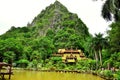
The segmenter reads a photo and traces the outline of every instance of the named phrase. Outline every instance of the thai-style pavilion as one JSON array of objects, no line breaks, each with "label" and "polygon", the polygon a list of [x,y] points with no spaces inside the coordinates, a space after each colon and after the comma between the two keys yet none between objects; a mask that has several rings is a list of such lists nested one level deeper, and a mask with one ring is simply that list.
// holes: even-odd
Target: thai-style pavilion
[{"label": "thai-style pavilion", "polygon": [[59,49],[57,54],[55,54],[62,57],[62,62],[69,63],[73,62],[72,63],[79,61],[78,60],[86,59],[84,54],[81,50],[75,49],[77,50],[71,49]]}]

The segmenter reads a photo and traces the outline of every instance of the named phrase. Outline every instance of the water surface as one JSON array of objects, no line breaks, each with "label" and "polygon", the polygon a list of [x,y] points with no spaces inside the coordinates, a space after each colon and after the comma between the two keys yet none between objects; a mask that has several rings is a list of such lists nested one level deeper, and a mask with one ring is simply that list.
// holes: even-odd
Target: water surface
[{"label": "water surface", "polygon": [[19,69],[18,71],[14,71],[14,75],[12,75],[11,80],[105,80],[101,78],[100,77],[89,74],[74,73],[68,73],[54,72],[47,72],[33,71],[26,71],[22,70],[20,71]]}]

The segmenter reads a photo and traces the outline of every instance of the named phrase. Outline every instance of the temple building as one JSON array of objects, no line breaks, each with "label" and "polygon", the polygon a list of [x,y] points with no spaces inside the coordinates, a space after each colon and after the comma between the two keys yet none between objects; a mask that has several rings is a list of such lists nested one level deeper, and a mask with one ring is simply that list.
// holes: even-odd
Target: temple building
[{"label": "temple building", "polygon": [[57,54],[55,55],[63,57],[62,58],[62,62],[69,63],[73,62],[72,63],[79,61],[78,60],[86,59],[85,55],[84,54],[81,50],[75,49],[77,50],[69,49],[59,49]]}]

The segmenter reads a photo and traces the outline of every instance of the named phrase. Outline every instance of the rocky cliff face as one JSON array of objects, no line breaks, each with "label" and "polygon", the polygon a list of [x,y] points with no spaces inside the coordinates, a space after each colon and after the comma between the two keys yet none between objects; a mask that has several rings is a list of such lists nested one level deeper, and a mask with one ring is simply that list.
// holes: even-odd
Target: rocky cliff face
[{"label": "rocky cliff face", "polygon": [[87,35],[89,34],[88,29],[86,26],[77,15],[72,13],[68,11],[66,7],[59,2],[57,1],[53,4],[52,4],[49,6],[39,14],[35,17],[31,24],[32,27],[36,29],[37,29],[36,32],[37,33],[36,36],[40,36],[44,35],[45,36],[47,32],[48,29],[51,29],[55,31],[56,32],[60,30],[61,29],[63,29],[67,27],[75,29],[76,32],[82,34],[80,35],[85,34],[83,35],[87,34]]}]

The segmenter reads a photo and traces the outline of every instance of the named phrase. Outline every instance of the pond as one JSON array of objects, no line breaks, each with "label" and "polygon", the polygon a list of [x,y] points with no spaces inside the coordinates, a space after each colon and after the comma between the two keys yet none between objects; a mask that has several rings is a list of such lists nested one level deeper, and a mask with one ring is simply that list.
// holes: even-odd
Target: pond
[{"label": "pond", "polygon": [[14,71],[14,75],[12,75],[11,80],[105,80],[101,78],[100,77],[89,74],[74,73],[70,73],[56,72],[47,72],[33,71],[26,71],[22,70],[20,71],[19,69],[18,71]]}]

